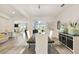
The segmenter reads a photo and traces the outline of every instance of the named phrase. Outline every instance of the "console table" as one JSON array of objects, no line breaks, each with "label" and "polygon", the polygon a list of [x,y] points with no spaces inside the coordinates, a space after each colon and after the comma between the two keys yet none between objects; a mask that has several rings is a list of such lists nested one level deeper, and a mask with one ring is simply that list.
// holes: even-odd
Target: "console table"
[{"label": "console table", "polygon": [[79,36],[74,36],[67,34],[63,33],[59,33],[59,41],[69,49],[75,54],[77,54],[78,53],[79,55]]}]

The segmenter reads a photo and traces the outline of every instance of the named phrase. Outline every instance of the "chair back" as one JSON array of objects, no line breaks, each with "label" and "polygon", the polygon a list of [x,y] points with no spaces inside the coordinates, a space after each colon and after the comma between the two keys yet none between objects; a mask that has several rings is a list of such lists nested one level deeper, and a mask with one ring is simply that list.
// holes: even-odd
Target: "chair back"
[{"label": "chair back", "polygon": [[52,39],[53,33],[52,29],[49,34],[49,38]]},{"label": "chair back", "polygon": [[31,32],[27,31],[27,36],[28,40],[29,40],[31,36],[30,37],[30,33]]}]

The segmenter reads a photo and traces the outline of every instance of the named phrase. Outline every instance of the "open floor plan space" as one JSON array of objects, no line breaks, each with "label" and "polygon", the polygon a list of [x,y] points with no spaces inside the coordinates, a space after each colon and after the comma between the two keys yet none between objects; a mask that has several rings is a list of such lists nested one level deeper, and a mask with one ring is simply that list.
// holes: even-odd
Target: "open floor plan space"
[{"label": "open floor plan space", "polygon": [[0,4],[0,54],[79,54],[79,46],[78,48],[79,44],[79,4]]}]

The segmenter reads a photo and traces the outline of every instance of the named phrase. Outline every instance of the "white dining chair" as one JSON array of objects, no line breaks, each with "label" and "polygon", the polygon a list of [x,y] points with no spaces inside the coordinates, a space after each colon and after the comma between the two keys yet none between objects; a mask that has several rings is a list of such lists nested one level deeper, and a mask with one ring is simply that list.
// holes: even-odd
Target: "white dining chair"
[{"label": "white dining chair", "polygon": [[30,33],[31,32],[27,31],[27,37],[28,39],[26,40],[29,40],[31,36],[30,37]]},{"label": "white dining chair", "polygon": [[49,38],[52,39],[53,35],[53,31],[51,30],[49,34]]}]

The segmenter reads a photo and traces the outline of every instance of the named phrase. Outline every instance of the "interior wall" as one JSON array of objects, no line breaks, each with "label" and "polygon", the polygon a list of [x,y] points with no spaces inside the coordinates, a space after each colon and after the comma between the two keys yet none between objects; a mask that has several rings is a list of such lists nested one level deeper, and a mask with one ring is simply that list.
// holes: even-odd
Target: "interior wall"
[{"label": "interior wall", "polygon": [[[60,20],[62,24],[63,23],[68,25],[72,22],[78,22],[79,24],[79,5],[75,4],[76,5],[73,5],[70,7],[64,10],[65,11],[60,14],[59,15],[57,18],[57,20]],[[56,36],[58,36],[57,32],[58,34],[58,31],[56,27],[55,26],[56,32],[55,31]],[[57,27],[57,24],[56,25]]]},{"label": "interior wall", "polygon": [[30,34],[31,37],[32,35],[32,22],[30,17],[25,18],[21,17],[14,17],[16,18],[12,18],[14,24],[15,21],[25,21],[23,22],[27,23],[27,30],[29,30]]},{"label": "interior wall", "polygon": [[47,22],[47,23],[49,27],[48,28],[50,27],[50,31],[51,30],[55,31],[55,26],[57,19],[56,21],[55,17],[51,16],[53,17],[48,16],[38,17],[32,16],[34,17],[31,17],[29,18],[30,22],[29,20],[30,24],[29,27],[30,25],[29,29],[31,32],[31,36],[32,34],[33,24],[34,20],[38,19],[37,20],[39,19]]},{"label": "interior wall", "polygon": [[[55,31],[56,24],[56,20],[57,21],[55,17],[51,16],[53,17],[49,16],[38,17],[34,16],[30,16],[27,18],[13,18],[13,22],[16,21],[23,21],[27,22],[27,26],[29,31],[30,31],[30,35],[32,36],[33,32],[32,33],[33,28],[33,24],[34,20],[38,19],[39,18],[42,20],[47,22],[48,26],[48,28],[51,28],[49,29]],[[55,36],[54,34],[53,36]]]},{"label": "interior wall", "polygon": [[77,22],[75,21],[79,22],[79,5],[72,5],[72,6],[66,9],[63,13],[58,16],[57,20],[60,20],[61,22],[69,24],[71,22]]},{"label": "interior wall", "polygon": [[[4,28],[6,29],[9,28],[7,29],[11,31],[12,30],[13,31],[14,22],[17,21],[25,21],[27,24],[28,29],[30,32],[31,37],[32,35],[33,31],[32,33],[33,25],[33,21],[38,17],[30,17],[28,18],[12,18],[8,20],[4,19],[5,20],[0,20],[2,22],[6,22],[4,23],[8,25],[4,26],[6,27],[2,26],[4,27],[3,30]],[[57,20],[53,17],[40,17],[42,20],[47,22],[49,27],[50,27],[50,30],[53,30],[55,33],[55,28],[56,26],[55,27],[56,23]],[[56,34],[52,35],[55,36],[55,35]],[[3,25],[4,25],[4,24],[0,24]]]},{"label": "interior wall", "polygon": [[0,32],[3,32],[10,31],[8,32],[12,31],[12,25],[11,21],[3,17],[0,17]]},{"label": "interior wall", "polygon": [[17,21],[26,21],[24,22],[29,23],[27,19],[21,17],[17,18],[19,17],[11,18],[8,19],[4,17],[0,17],[0,32],[4,32],[8,31],[9,32],[13,32],[14,30],[14,22]]},{"label": "interior wall", "polygon": [[[62,20],[60,21],[68,23],[72,21],[70,20],[75,21],[77,20],[78,22],[79,15],[78,17],[79,13],[78,10],[79,12],[79,5],[72,5],[72,6],[66,9],[65,10],[62,14],[61,12],[58,17],[48,16],[42,16],[38,18],[40,18],[48,23],[48,24],[51,30],[52,28],[54,32],[53,34],[55,34],[52,36],[57,36],[57,20]],[[12,29],[13,25],[13,22],[17,20],[22,20],[27,22],[28,26],[28,31],[29,29],[31,36],[32,34],[32,29],[33,21],[38,17],[34,16],[30,16],[27,18],[23,18],[17,17],[19,18],[15,17],[17,18],[11,18],[8,20],[3,19],[5,18],[0,18],[0,23],[1,21],[0,26],[0,31],[3,31],[7,28],[11,31],[13,31],[13,27]],[[2,30],[3,28],[4,30]],[[66,20],[66,21],[65,22],[65,20]],[[5,23],[5,24],[4,25],[4,23]],[[2,24],[3,24],[3,25],[2,26]]]},{"label": "interior wall", "polygon": [[34,20],[39,20],[39,19],[44,21],[50,26],[48,27],[52,27],[49,29],[52,29],[54,25],[56,20],[55,19],[52,15],[52,17],[50,16],[44,16],[42,17],[31,17],[31,21],[34,22]]}]

